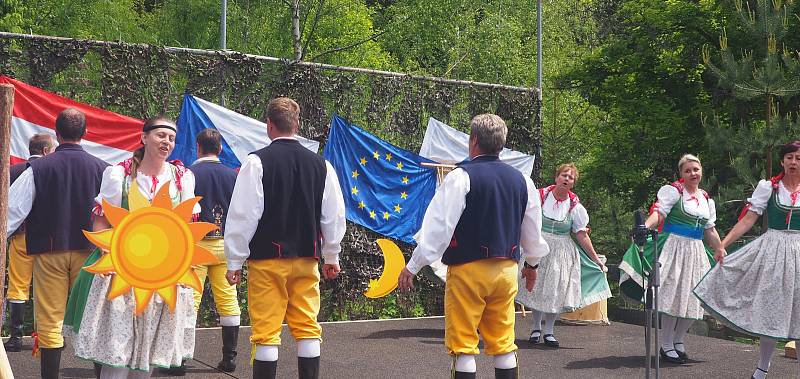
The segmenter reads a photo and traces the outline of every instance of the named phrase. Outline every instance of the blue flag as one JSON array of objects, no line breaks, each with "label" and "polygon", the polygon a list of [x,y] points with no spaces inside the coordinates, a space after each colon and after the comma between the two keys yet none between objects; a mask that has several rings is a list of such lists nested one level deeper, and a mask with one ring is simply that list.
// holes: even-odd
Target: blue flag
[{"label": "blue flag", "polygon": [[335,114],[331,121],[330,133],[324,151],[324,156],[336,170],[345,200],[347,219],[383,235],[409,243],[415,244],[413,236],[420,228],[425,211],[434,194],[436,186],[436,170],[421,166],[422,162],[435,163],[416,154],[397,147],[351,124]]}]

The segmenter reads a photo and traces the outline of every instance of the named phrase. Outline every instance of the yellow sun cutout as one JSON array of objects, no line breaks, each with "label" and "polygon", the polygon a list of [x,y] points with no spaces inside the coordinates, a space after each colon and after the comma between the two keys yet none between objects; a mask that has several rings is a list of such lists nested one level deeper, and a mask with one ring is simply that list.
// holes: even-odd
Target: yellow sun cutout
[{"label": "yellow sun cutout", "polygon": [[211,231],[218,228],[214,224],[202,222],[191,222],[193,208],[201,197],[195,197],[179,204],[173,209],[169,193],[169,183],[165,183],[154,197],[150,205],[135,209],[133,203],[141,203],[142,199],[133,199],[137,195],[143,198],[136,185],[131,186],[129,202],[133,211],[113,206],[103,200],[102,209],[113,228],[97,232],[83,232],[88,239],[107,254],[85,270],[97,274],[115,274],[106,299],[110,300],[133,290],[136,304],[136,315],[141,314],[150,302],[154,293],[158,293],[174,313],[177,296],[177,285],[184,285],[202,292],[202,285],[192,267],[202,264],[216,263],[217,259],[205,249],[195,244]]}]

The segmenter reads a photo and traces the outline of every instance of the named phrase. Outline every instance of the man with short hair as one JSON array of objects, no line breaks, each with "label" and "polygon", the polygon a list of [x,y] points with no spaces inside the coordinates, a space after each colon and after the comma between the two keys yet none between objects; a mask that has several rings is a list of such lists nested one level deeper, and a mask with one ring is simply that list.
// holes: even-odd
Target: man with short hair
[{"label": "man with short hair", "polygon": [[[213,129],[204,129],[196,137],[198,159],[189,167],[195,178],[195,195],[201,197],[200,204],[201,208],[200,221],[212,223],[220,227],[204,237],[198,244],[213,254],[221,263],[199,266],[194,269],[202,284],[208,276],[222,330],[222,359],[216,368],[225,372],[234,372],[236,367],[237,346],[241,312],[238,302],[236,286],[226,281],[227,265],[225,258],[224,241],[225,221],[237,176],[236,171],[223,165],[218,157],[222,150],[220,133]],[[203,294],[202,290],[194,292],[195,310],[199,309]],[[185,365],[168,371],[172,375],[181,376],[185,374]]]},{"label": "man with short hair", "polygon": [[251,342],[254,346],[253,379],[275,379],[282,324],[284,318],[298,346],[298,372],[301,379],[319,378],[319,370],[321,327],[317,321],[320,303],[318,259],[324,259],[323,274],[326,279],[335,279],[339,272],[338,257],[346,226],[344,202],[336,172],[325,159],[302,146],[295,137],[299,127],[299,105],[289,98],[277,98],[270,101],[267,108],[268,137],[272,140],[270,145],[249,155],[242,166],[237,178],[225,226],[225,252],[228,263],[227,277],[230,283],[239,283],[244,262],[248,259],[248,302],[252,328]]},{"label": "man with short hair", "polygon": [[[25,309],[25,304],[29,299],[29,292],[32,276],[34,258],[27,256],[25,240],[25,227],[23,223],[9,238],[8,290],[6,296],[8,302],[10,338],[5,342],[4,347],[7,352],[21,352]],[[29,157],[27,162],[18,163],[10,167],[10,185],[25,171],[29,162],[51,153],[56,146],[56,142],[50,134],[41,133],[33,135],[29,140]]]},{"label": "man with short hair", "polygon": [[28,167],[16,180],[9,190],[8,233],[15,231],[24,220],[26,227],[27,254],[35,257],[33,270],[35,327],[41,352],[41,375],[43,379],[58,378],[61,352],[64,342],[61,330],[69,291],[75,278],[89,254],[91,245],[82,232],[93,228],[91,210],[94,204],[94,198],[99,192],[103,172],[108,164],[84,151],[79,144],[86,131],[86,122],[84,114],[76,108],[68,108],[59,113],[55,123],[56,137],[59,145],[53,153],[28,163]]},{"label": "man with short hair", "polygon": [[469,145],[470,160],[461,164],[446,176],[427,208],[420,231],[414,236],[418,244],[411,259],[399,275],[398,284],[403,291],[413,288],[413,278],[422,268],[440,259],[449,266],[445,291],[445,344],[453,358],[451,378],[475,378],[476,366],[475,357],[478,353],[479,331],[484,340],[486,354],[494,356],[495,378],[518,378],[514,326],[515,322],[514,299],[517,293],[518,260],[522,258],[527,266],[523,271],[528,291],[533,287],[539,260],[550,251],[541,234],[541,208],[539,194],[530,178],[498,159],[507,136],[507,127],[501,118],[492,114],[482,114],[472,118]]}]

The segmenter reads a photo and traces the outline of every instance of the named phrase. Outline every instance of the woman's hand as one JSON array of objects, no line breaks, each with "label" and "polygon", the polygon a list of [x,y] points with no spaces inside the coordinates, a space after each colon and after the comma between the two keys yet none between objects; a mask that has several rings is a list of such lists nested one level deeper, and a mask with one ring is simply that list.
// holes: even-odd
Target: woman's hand
[{"label": "woman's hand", "polygon": [[727,251],[723,248],[720,248],[715,251],[714,257],[713,257],[718,264],[722,264],[725,256],[727,255]]}]

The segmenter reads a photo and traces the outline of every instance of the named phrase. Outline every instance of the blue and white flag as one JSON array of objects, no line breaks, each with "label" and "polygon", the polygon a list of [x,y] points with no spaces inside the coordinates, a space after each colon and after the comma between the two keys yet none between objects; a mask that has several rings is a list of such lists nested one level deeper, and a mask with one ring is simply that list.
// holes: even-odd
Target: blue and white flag
[{"label": "blue and white flag", "polygon": [[[232,168],[238,168],[249,154],[266,146],[271,142],[267,134],[267,125],[264,123],[205,100],[185,93],[177,125],[178,129],[175,148],[169,159],[178,159],[189,165],[197,159],[196,142],[196,137],[198,133],[207,128],[217,129],[222,138],[222,151],[219,157],[222,163]],[[303,138],[298,136],[298,139],[303,146],[316,153],[319,149],[319,142]]]},{"label": "blue and white flag", "polygon": [[422,162],[435,163],[416,154],[397,147],[351,124],[335,114],[331,121],[330,133],[324,151],[324,156],[336,170],[345,200],[347,219],[383,235],[416,245],[413,235],[419,230],[423,217],[436,189],[436,169],[421,166]]}]

